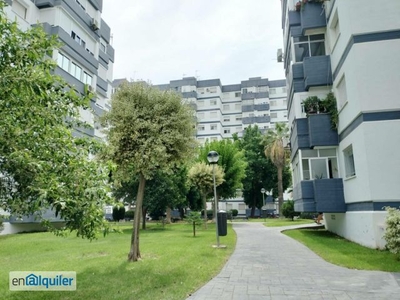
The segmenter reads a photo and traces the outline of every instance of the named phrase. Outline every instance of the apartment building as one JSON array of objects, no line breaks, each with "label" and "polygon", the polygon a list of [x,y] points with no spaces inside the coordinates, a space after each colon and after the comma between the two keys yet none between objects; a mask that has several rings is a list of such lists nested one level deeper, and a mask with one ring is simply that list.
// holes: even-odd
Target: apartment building
[{"label": "apartment building", "polygon": [[197,126],[197,138],[200,143],[205,143],[206,140],[212,141],[227,138],[232,138],[232,134],[236,133],[241,137],[245,128],[251,125],[258,125],[261,131],[273,128],[276,122],[287,122],[287,109],[286,80],[270,80],[259,77],[250,78],[237,84],[223,85],[220,79],[198,80],[194,77],[186,77],[179,80],[172,80],[167,84],[157,85],[155,86],[163,90],[174,90],[180,93],[185,100],[192,104],[196,111],[198,125]]},{"label": "apartment building", "polygon": [[[36,24],[40,23],[49,35],[57,35],[63,44],[60,50],[53,52],[53,58],[58,64],[55,73],[61,76],[79,92],[83,94],[86,88],[96,93],[96,98],[91,100],[91,106],[95,114],[99,115],[110,108],[109,101],[111,94],[111,85],[113,74],[114,50],[110,43],[111,39],[111,29],[101,17],[103,0],[6,0],[5,11],[9,19],[17,21],[21,29],[25,30]],[[74,135],[102,138],[102,134],[99,127],[95,122],[94,116],[90,110],[81,110],[81,118],[93,127],[91,128],[76,128]]]},{"label": "apartment building", "polygon": [[[102,138],[100,127],[96,122],[95,115],[102,115],[104,111],[110,109],[111,85],[113,74],[114,50],[110,43],[111,39],[110,27],[101,17],[103,0],[6,0],[5,12],[9,19],[17,22],[22,31],[40,23],[49,35],[57,35],[63,45],[60,50],[53,51],[53,58],[57,63],[56,74],[61,76],[69,83],[73,85],[76,91],[83,94],[87,89],[96,93],[96,97],[92,99],[90,104],[93,110],[80,110],[81,118],[89,124],[92,128],[74,128],[74,136],[86,136],[98,138]],[[11,216],[8,222],[4,222],[4,229],[0,234],[6,234],[24,231],[42,229],[40,225],[34,216],[27,216],[21,219]],[[53,212],[49,210],[43,213],[43,217],[55,223],[61,220],[55,217]]]},{"label": "apartment building", "polygon": [[[400,156],[395,154],[400,145],[400,113],[399,88],[400,78],[398,52],[400,48],[400,1],[377,2],[358,0],[309,1],[302,4],[295,0],[282,0],[282,24],[284,40],[283,58],[287,81],[288,118],[291,129],[291,159],[293,175],[295,210],[307,212],[323,212],[327,229],[355,242],[373,248],[382,248],[386,244],[383,238],[386,214],[384,206],[400,207],[400,191],[397,186],[400,175]],[[336,98],[339,120],[337,129],[332,129],[329,115],[321,113],[306,115],[302,102],[310,96],[324,97],[332,91]]]}]

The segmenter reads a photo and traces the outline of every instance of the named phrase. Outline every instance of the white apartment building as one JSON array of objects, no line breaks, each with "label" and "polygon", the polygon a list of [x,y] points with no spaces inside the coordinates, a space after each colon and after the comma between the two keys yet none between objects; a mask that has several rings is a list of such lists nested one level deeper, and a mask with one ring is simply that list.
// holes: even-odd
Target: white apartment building
[{"label": "white apartment building", "polygon": [[236,133],[241,137],[245,128],[251,125],[257,125],[263,131],[274,127],[274,123],[279,122],[287,122],[287,107],[286,80],[270,80],[259,77],[250,78],[239,83],[240,84],[224,85],[223,86],[220,79],[198,80],[194,77],[186,77],[179,80],[172,80],[169,84],[155,85],[162,90],[174,90],[181,93],[183,98],[191,103],[196,110],[197,120],[197,138],[200,143],[205,143],[206,140],[220,140],[226,138],[232,138],[232,134]]},{"label": "white apartment building", "polygon": [[[49,35],[57,35],[63,45],[60,50],[53,51],[53,58],[58,64],[55,73],[74,86],[76,91],[83,94],[86,88],[97,94],[90,102],[92,110],[80,110],[81,118],[89,124],[92,128],[75,128],[74,135],[102,138],[102,134],[99,126],[96,122],[95,115],[101,115],[106,110],[110,110],[111,84],[113,76],[114,50],[110,43],[111,39],[110,27],[101,17],[103,5],[103,0],[6,0],[5,12],[9,19],[17,22],[21,29],[25,30],[39,23]],[[23,219],[10,218],[9,222],[4,222],[5,228],[0,234],[4,234],[27,230],[36,230],[41,227],[32,215]],[[48,211],[43,215],[47,219],[57,221],[52,212]]]},{"label": "white apartment building", "polygon": [[[384,206],[400,207],[400,190],[398,186],[400,175],[400,156],[395,154],[400,146],[400,78],[398,53],[400,48],[400,1],[380,1],[350,0],[310,1],[296,10],[297,0],[282,0],[282,25],[284,36],[284,64],[287,78],[289,123],[291,128],[291,159],[293,175],[295,210],[307,212],[323,212],[327,229],[355,242],[373,248],[383,248],[385,244],[383,237],[386,214]],[[339,122],[337,130],[332,130],[328,114],[306,115],[301,104],[309,96],[325,97],[332,90],[337,100]]]}]

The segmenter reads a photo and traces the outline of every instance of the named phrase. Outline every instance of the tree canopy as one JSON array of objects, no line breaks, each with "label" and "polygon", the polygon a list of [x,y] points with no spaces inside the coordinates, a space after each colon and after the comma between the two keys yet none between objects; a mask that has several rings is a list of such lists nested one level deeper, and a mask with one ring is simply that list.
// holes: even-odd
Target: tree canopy
[{"label": "tree canopy", "polygon": [[110,112],[105,114],[101,120],[104,127],[108,128],[106,133],[109,146],[105,157],[109,158],[118,166],[113,175],[114,179],[121,182],[130,180],[134,177],[138,177],[139,185],[136,200],[136,206],[134,222],[134,228],[131,241],[131,250],[127,259],[134,262],[140,258],[139,243],[139,227],[146,181],[152,179],[158,171],[169,172],[174,167],[189,159],[194,152],[195,146],[195,133],[194,112],[189,105],[183,102],[181,96],[172,91],[162,91],[145,83],[126,83],[119,86],[112,99]]},{"label": "tree canopy", "polygon": [[200,149],[199,161],[207,162],[207,155],[210,151],[214,151],[218,152],[219,156],[218,164],[224,172],[224,182],[218,186],[217,191],[218,196],[227,199],[235,196],[238,189],[243,189],[242,181],[245,176],[246,162],[244,158],[244,154],[233,141],[224,139],[224,140],[208,142],[202,147]]},{"label": "tree canopy", "polygon": [[[60,77],[53,74],[56,64],[51,58],[53,53],[60,45],[55,36],[48,37],[40,26],[24,31],[20,30],[16,22],[12,22],[7,19],[0,4],[0,80],[0,204],[2,208],[14,215],[29,215],[34,213],[40,217],[40,212],[51,208],[65,220],[66,225],[63,229],[76,231],[79,236],[91,239],[95,238],[98,230],[107,228],[103,217],[103,205],[108,202],[107,167],[94,158],[90,159],[101,147],[94,139],[73,137],[73,126],[82,125],[79,121],[79,110],[88,108],[91,95],[81,96]],[[43,221],[46,226],[51,227],[51,223]]]}]

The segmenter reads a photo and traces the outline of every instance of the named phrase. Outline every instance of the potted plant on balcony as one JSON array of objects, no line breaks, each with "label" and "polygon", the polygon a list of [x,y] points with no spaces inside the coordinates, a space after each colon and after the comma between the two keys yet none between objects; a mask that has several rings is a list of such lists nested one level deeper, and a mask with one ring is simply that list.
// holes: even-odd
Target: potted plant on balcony
[{"label": "potted plant on balcony", "polygon": [[304,111],[308,117],[309,114],[314,114],[319,113],[319,108],[321,101],[317,96],[310,96],[303,101]]},{"label": "potted plant on balcony", "polygon": [[307,98],[303,101],[304,112],[305,112],[307,117],[312,114],[325,113],[329,114],[331,119],[332,129],[338,129],[338,114],[336,100],[335,95],[331,92],[327,94],[326,98],[322,100],[316,96],[311,96]]}]

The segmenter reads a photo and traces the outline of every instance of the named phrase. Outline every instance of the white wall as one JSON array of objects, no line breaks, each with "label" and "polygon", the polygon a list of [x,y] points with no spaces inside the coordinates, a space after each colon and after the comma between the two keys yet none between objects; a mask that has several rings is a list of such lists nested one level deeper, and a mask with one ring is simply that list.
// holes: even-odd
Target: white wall
[{"label": "white wall", "polygon": [[325,213],[324,216],[325,225],[328,230],[341,236],[349,240],[371,248],[378,248],[383,249],[385,246],[385,241],[383,238],[385,227],[385,221],[387,213],[383,211],[375,212],[369,211],[367,212],[349,212],[338,214],[340,213]]}]

